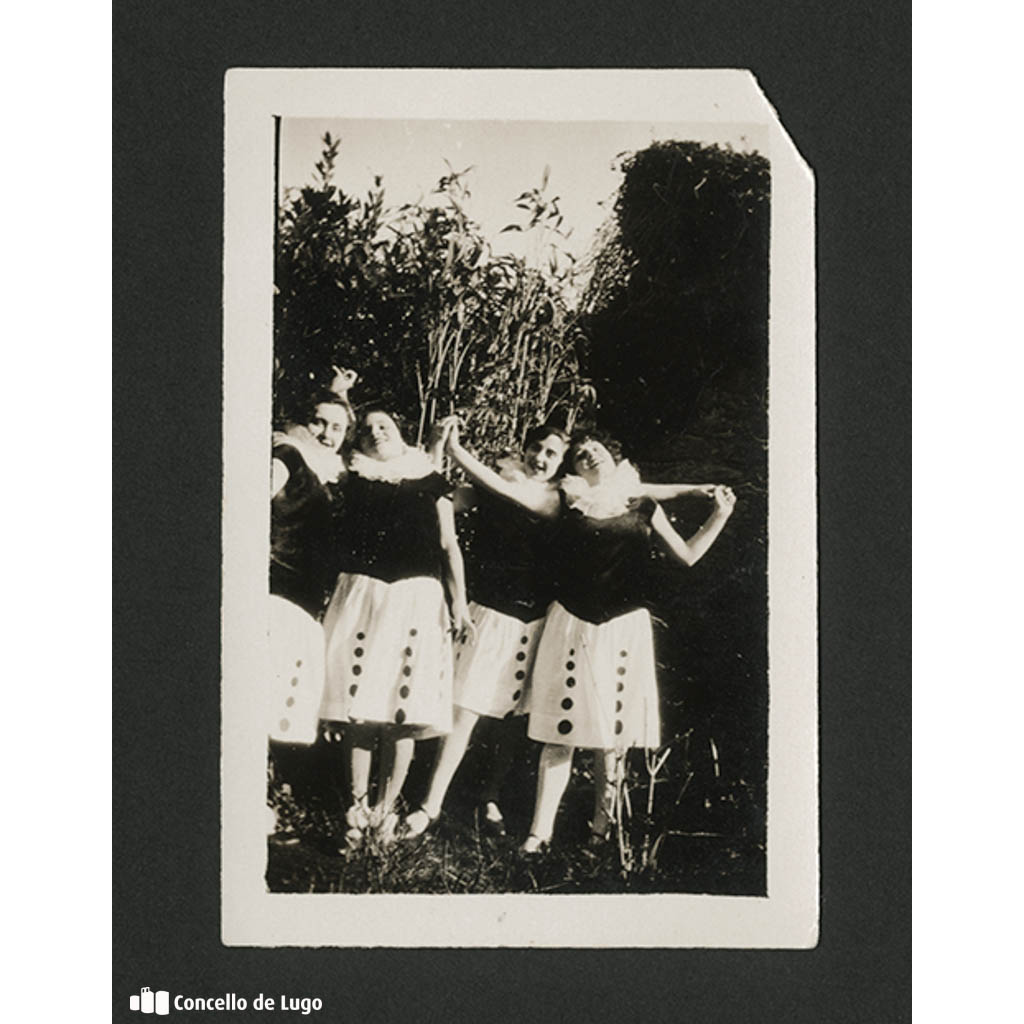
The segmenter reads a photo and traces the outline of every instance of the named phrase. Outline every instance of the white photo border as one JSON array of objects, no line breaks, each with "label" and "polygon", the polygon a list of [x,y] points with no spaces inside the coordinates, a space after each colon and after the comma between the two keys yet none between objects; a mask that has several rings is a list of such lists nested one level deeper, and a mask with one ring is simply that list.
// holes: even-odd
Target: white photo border
[{"label": "white photo border", "polygon": [[[741,70],[597,70],[235,69],[225,77],[224,399],[221,799],[222,803],[222,941],[230,946],[661,948],[693,947],[812,948],[818,943],[818,788],[814,205],[814,179],[751,74]],[[273,320],[273,117],[566,121],[670,121],[691,124],[760,124],[767,128],[772,178],[769,355],[769,681],[767,897],[684,895],[370,895],[269,893],[266,888],[265,739],[259,690],[267,661],[264,603],[269,530],[268,478]]]}]

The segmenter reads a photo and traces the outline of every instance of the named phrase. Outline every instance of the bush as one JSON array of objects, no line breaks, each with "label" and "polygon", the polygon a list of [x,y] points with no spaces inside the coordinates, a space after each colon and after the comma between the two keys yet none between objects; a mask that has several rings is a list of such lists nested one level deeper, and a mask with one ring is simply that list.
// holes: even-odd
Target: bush
[{"label": "bush", "polygon": [[539,267],[509,255],[497,255],[464,210],[469,170],[445,175],[432,193],[432,201],[387,208],[380,177],[364,201],[344,194],[330,183],[340,143],[327,134],[315,184],[290,197],[281,211],[276,252],[275,391],[279,413],[314,381],[326,382],[332,364],[356,367],[362,378],[357,398],[390,405],[416,426],[416,440],[422,442],[432,420],[455,411],[464,417],[467,433],[486,456],[519,445],[529,426],[547,419],[571,426],[593,396],[579,366],[577,318],[564,298],[570,269],[557,258],[558,201],[545,199],[542,188],[521,194],[515,205],[529,216],[526,225],[512,224],[507,230],[531,232],[549,258]]}]

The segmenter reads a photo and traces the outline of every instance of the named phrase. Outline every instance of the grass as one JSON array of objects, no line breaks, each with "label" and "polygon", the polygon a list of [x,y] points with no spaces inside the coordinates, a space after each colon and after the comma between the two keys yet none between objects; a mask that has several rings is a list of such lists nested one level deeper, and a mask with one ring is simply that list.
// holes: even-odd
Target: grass
[{"label": "grass", "polygon": [[[273,892],[558,893],[691,892],[756,895],[764,889],[764,844],[759,835],[753,790],[743,783],[721,785],[716,792],[696,793],[694,765],[686,760],[692,732],[669,745],[662,771],[653,783],[646,775],[642,751],[631,752],[625,788],[630,809],[620,830],[596,849],[588,843],[593,784],[588,752],[577,752],[571,782],[558,817],[554,842],[547,854],[526,858],[517,849],[528,830],[534,789],[537,746],[529,742],[507,785],[502,803],[509,834],[495,837],[485,826],[476,800],[487,743],[473,744],[454,782],[442,816],[422,837],[383,846],[370,836],[357,849],[345,849],[342,791],[343,767],[337,745],[321,743],[308,751],[291,751],[299,765],[292,764],[293,784],[272,777],[270,789],[283,831],[268,843],[267,885]],[[424,792],[434,744],[426,743],[419,748],[406,790],[419,796]],[[674,759],[680,770],[667,770]]]}]

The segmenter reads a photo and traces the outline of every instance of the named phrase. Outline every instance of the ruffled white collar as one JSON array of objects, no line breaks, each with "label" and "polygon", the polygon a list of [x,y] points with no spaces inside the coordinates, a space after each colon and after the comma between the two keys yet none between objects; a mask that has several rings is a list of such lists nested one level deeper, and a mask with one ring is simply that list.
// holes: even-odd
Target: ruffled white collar
[{"label": "ruffled white collar", "polygon": [[387,460],[374,459],[359,452],[354,453],[349,460],[349,471],[367,480],[397,483],[409,479],[420,479],[436,471],[435,465],[421,448],[408,447],[403,454]]},{"label": "ruffled white collar", "polygon": [[343,474],[344,464],[340,454],[319,443],[304,425],[291,425],[284,431],[275,431],[272,436],[272,445],[287,444],[296,449],[307,465],[323,484],[337,480]]},{"label": "ruffled white collar", "polygon": [[554,482],[540,479],[534,476],[530,476],[526,472],[524,463],[519,459],[513,456],[508,456],[498,460],[496,464],[501,479],[521,485],[532,487],[538,490],[552,490],[557,486]]},{"label": "ruffled white collar", "polygon": [[641,481],[636,468],[626,460],[621,460],[612,473],[604,482],[592,486],[578,475],[566,475],[559,484],[566,497],[568,506],[591,518],[608,518],[624,514],[627,510],[628,502],[641,494]]}]

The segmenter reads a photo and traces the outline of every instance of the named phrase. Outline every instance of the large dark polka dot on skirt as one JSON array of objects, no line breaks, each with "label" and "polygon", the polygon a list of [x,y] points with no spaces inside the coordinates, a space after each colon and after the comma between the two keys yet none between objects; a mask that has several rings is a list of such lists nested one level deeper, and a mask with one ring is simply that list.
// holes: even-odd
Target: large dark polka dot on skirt
[{"label": "large dark polka dot on skirt", "polygon": [[406,716],[406,712],[402,709],[398,709],[395,714],[395,720],[397,724],[401,724],[405,722]]},{"label": "large dark polka dot on skirt", "polygon": [[350,696],[355,696],[358,690],[358,684],[352,684],[349,688],[349,692]]},{"label": "large dark polka dot on skirt", "polygon": [[614,729],[616,735],[621,734],[623,730],[623,723],[620,721],[616,721]]},{"label": "large dark polka dot on skirt", "polygon": [[567,720],[563,720],[558,723],[557,729],[560,734],[565,735],[571,731],[573,727],[571,722]]},{"label": "large dark polka dot on skirt", "polygon": [[524,680],[526,673],[522,670],[517,670],[514,677],[518,680]]},{"label": "large dark polka dot on skirt", "polygon": [[568,677],[566,680],[566,686],[570,688],[574,687],[576,684],[576,680],[572,677]]},{"label": "large dark polka dot on skirt", "polygon": [[357,664],[352,667],[352,671],[353,675],[360,675],[362,670],[361,666]]},{"label": "large dark polka dot on skirt", "polygon": [[521,651],[516,654],[516,660],[521,662],[525,660],[526,656],[524,652]]},{"label": "large dark polka dot on skirt", "polygon": [[289,720],[285,719],[281,719],[279,723],[280,731],[285,732],[289,729],[290,725]]},{"label": "large dark polka dot on skirt", "polygon": [[516,690],[512,695],[512,700],[517,701],[519,700],[522,694],[521,690]]},{"label": "large dark polka dot on skirt", "polygon": [[364,649],[361,647],[357,647],[354,651],[354,656],[358,658],[358,657],[362,657],[364,653]]},{"label": "large dark polka dot on skirt", "polygon": [[403,685],[399,690],[399,694],[402,699],[407,699],[410,693],[410,689],[408,685]]},{"label": "large dark polka dot on skirt", "polygon": [[561,707],[566,710],[570,710],[573,706],[573,701],[571,698],[567,697],[561,701]]},{"label": "large dark polka dot on skirt", "polygon": [[570,660],[566,664],[566,670],[570,671],[574,670],[575,666],[574,662]]}]

